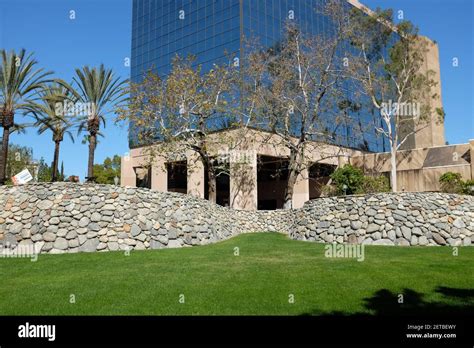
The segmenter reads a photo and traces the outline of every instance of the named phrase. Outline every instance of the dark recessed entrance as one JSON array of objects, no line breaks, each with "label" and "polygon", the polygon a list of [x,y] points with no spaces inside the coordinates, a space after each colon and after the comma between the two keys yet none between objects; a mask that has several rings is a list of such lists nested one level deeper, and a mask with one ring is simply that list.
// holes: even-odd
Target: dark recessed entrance
[{"label": "dark recessed entrance", "polygon": [[312,199],[320,197],[322,192],[323,187],[328,183],[330,179],[330,175],[334,172],[337,166],[323,163],[314,163],[309,169],[308,173],[309,175],[309,198]]},{"label": "dark recessed entrance", "polygon": [[258,156],[257,171],[257,184],[258,206],[258,210],[274,210],[283,208],[284,200],[284,194],[288,180],[288,160],[284,158],[268,156]]},{"label": "dark recessed entrance", "polygon": [[134,169],[136,177],[136,187],[143,188],[147,188],[151,189],[151,168],[149,167],[135,167]]},{"label": "dark recessed entrance", "polygon": [[177,192],[187,194],[187,161],[178,161],[176,162],[171,162],[166,164],[167,174],[168,192]]},{"label": "dark recessed entrance", "polygon": [[[214,164],[216,172],[216,199],[215,203],[222,206],[229,206],[230,202],[230,185],[229,168],[228,163],[218,162],[214,159]],[[204,193],[205,199],[209,200],[209,183],[208,172],[209,171],[205,170],[204,177],[206,178],[204,188]]]}]

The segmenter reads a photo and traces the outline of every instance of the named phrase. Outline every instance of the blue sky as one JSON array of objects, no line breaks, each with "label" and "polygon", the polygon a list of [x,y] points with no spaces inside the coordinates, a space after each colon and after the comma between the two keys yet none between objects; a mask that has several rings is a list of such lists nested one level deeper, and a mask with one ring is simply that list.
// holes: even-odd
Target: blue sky
[{"label": "blue sky", "polygon": [[[104,63],[108,68],[112,68],[117,75],[128,78],[130,74],[130,68],[125,65],[125,59],[131,56],[131,21],[132,1],[126,0],[0,0],[0,47],[17,50],[21,48],[33,51],[41,66],[54,71],[56,76],[70,82],[74,74],[74,69],[85,65],[96,66]],[[96,153],[96,163],[102,163],[105,158],[117,154],[122,156],[128,151],[127,126],[118,127],[114,125],[114,115],[108,115],[106,128],[103,132],[106,137],[100,138]],[[73,144],[68,137],[62,142],[60,160],[64,161],[66,175],[79,175],[82,179],[86,176],[88,150],[87,145],[81,143],[82,135]],[[12,143],[31,146],[36,159],[44,157],[48,164],[52,162],[54,146],[49,131],[38,137],[34,129],[29,129],[26,134],[14,134],[11,138]],[[70,19],[70,10],[75,11],[75,20]],[[20,114],[16,122],[22,122]]]},{"label": "blue sky", "polygon": [[[74,73],[74,68],[86,65],[94,66],[103,63],[124,78],[129,78],[130,68],[125,65],[125,59],[131,56],[131,0],[0,0],[0,47],[10,50],[24,48],[34,53],[41,66],[54,71],[56,76],[70,81]],[[405,18],[412,21],[420,27],[420,32],[439,43],[442,84],[442,96],[446,114],[446,139],[450,144],[463,143],[474,137],[474,114],[473,97],[474,73],[473,64],[474,28],[472,22],[474,18],[473,0],[362,0],[361,2],[370,7],[392,8],[397,11],[402,10]],[[128,152],[127,127],[123,126],[119,127],[114,124],[114,115],[108,115],[107,125],[96,151],[96,163],[102,163],[106,156],[123,155]],[[64,162],[66,175],[78,175],[83,179],[87,166],[87,145],[81,144],[82,135],[73,144],[68,138],[62,143],[61,158]],[[43,157],[49,164],[52,160],[53,146],[50,133],[38,136],[35,130],[31,129],[25,134],[16,134],[11,137],[11,143],[31,146],[37,159]],[[459,59],[459,67],[453,67],[452,61],[454,57]],[[75,19],[70,19],[70,11],[75,11]],[[19,115],[17,122],[23,121]]]}]

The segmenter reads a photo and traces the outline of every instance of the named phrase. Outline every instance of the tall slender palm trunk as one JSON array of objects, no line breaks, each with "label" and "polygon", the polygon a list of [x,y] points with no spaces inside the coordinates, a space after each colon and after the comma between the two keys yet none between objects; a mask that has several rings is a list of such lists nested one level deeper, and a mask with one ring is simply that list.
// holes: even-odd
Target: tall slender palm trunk
[{"label": "tall slender palm trunk", "polygon": [[96,134],[91,133],[89,139],[89,144],[88,165],[88,176],[87,181],[92,182],[94,181],[94,171],[93,173],[94,160],[96,144]]},{"label": "tall slender palm trunk", "polygon": [[0,161],[0,185],[4,185],[6,180],[6,169],[8,154],[9,141],[10,131],[10,127],[4,127],[3,130],[2,146],[1,150]]},{"label": "tall slender palm trunk", "polygon": [[52,181],[55,182],[57,181],[58,177],[58,165],[59,159],[60,145],[60,141],[55,141],[55,147],[53,160],[52,177]]}]

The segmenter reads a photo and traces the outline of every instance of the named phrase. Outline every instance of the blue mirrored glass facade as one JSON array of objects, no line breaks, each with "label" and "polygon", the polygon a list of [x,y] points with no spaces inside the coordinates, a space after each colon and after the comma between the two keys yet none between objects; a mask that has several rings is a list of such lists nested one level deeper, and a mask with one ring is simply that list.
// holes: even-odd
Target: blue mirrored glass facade
[{"label": "blue mirrored glass facade", "polygon": [[145,71],[152,69],[164,76],[170,69],[172,58],[176,55],[183,56],[192,55],[196,56],[196,64],[202,64],[204,71],[214,63],[226,58],[225,51],[229,54],[239,52],[241,39],[240,26],[240,18],[241,4],[239,0],[133,0],[132,52],[132,81],[139,81]]},{"label": "blue mirrored glass facade", "polygon": [[[175,55],[185,56],[193,54],[196,58],[196,64],[202,64],[204,70],[210,69],[213,63],[218,63],[233,55],[240,57],[246,38],[256,37],[262,45],[270,47],[282,40],[285,24],[290,18],[295,21],[303,32],[313,35],[330,34],[332,29],[330,20],[314,9],[323,9],[326,0],[133,0],[133,7],[131,80],[138,83],[145,72],[151,69],[162,76],[169,72],[172,59]],[[387,149],[383,139],[375,133],[373,123],[375,119],[372,110],[364,106],[359,110],[355,111],[347,107],[346,116],[351,118],[350,122],[336,122],[330,117],[322,127],[324,132],[332,135],[330,142],[340,145],[372,151],[383,151]],[[133,131],[133,125],[130,125],[130,146],[135,147]],[[347,85],[348,99],[351,99],[351,85]],[[344,3],[348,11],[353,7],[348,3]]]}]

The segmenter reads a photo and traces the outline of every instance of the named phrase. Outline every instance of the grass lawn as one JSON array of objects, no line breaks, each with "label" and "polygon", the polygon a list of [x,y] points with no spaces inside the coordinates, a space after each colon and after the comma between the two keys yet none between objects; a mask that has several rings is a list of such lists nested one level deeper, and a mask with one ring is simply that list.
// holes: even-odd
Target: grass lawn
[{"label": "grass lawn", "polygon": [[[143,251],[132,251],[128,257],[122,252],[94,253],[90,254],[40,255],[37,263],[26,259],[0,259],[0,315],[253,315],[350,314],[459,313],[472,313],[474,306],[474,247],[459,248],[459,256],[453,256],[451,247],[393,247],[371,246],[365,248],[365,260],[325,258],[323,244],[293,241],[284,235],[272,233],[259,233],[242,235],[217,244],[190,248]],[[399,294],[404,294],[404,304],[398,304]],[[240,256],[234,256],[234,247],[239,247]],[[294,294],[294,303],[289,303],[290,294]],[[72,293],[75,297],[75,303],[69,303]],[[184,294],[184,303],[180,303],[180,294]]]}]

